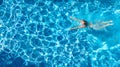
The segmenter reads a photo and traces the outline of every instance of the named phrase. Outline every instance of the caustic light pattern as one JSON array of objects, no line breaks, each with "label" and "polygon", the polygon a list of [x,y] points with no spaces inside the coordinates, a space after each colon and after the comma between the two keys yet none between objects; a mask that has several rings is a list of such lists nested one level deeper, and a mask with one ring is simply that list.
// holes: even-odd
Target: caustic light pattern
[{"label": "caustic light pattern", "polygon": [[[50,1],[44,0],[46,1],[38,0],[0,0],[0,67],[119,67],[120,65],[120,39],[119,41],[120,35],[119,24],[120,22],[118,22],[120,17],[120,1],[115,1],[111,0],[107,1],[100,0],[98,1],[96,0],[92,1],[76,0],[72,1],[64,0],[56,0]],[[114,24],[114,26],[108,27],[104,30],[98,31],[91,29],[87,29],[71,30],[67,30],[70,28],[74,26],[79,25],[79,23],[74,21],[69,18],[69,16],[77,17],[78,18],[88,20],[86,21],[95,23],[99,21],[112,20],[113,20]]]}]

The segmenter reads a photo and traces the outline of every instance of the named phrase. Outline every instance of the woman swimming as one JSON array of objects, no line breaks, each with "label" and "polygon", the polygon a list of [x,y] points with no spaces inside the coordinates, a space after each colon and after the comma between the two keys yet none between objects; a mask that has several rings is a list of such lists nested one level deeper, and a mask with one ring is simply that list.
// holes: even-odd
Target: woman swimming
[{"label": "woman swimming", "polygon": [[113,25],[113,24],[109,22],[112,22],[112,20],[99,23],[94,24],[90,23],[89,24],[86,20],[82,20],[75,18],[74,18],[70,16],[70,19],[80,22],[82,25],[80,26],[74,27],[69,30],[71,30],[83,28],[89,27],[95,29],[95,30],[99,30],[108,26]]}]

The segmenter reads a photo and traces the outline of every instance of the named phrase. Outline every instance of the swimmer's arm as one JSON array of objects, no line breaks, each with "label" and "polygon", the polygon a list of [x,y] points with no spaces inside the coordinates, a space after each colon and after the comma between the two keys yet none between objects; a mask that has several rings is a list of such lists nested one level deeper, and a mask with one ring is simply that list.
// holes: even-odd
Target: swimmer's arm
[{"label": "swimmer's arm", "polygon": [[72,19],[72,20],[80,22],[81,20],[73,17],[71,16],[70,15],[70,19]]},{"label": "swimmer's arm", "polygon": [[76,26],[78,27],[74,27],[69,30],[81,29],[79,28],[84,28],[86,26]]}]

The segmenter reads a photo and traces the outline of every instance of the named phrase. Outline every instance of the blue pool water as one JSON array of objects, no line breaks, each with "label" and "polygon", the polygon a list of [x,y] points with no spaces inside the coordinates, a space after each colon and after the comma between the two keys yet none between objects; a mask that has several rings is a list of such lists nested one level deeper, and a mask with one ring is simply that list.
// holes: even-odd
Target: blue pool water
[{"label": "blue pool water", "polygon": [[[0,0],[0,67],[120,67],[120,28],[119,30],[120,24],[120,1],[118,0],[65,0],[51,0],[53,1],[47,0]],[[89,22],[95,23],[104,21],[113,20],[114,25],[110,26],[107,27],[101,30],[96,30],[88,28],[81,29],[75,30],[67,30],[75,26],[79,25],[79,23],[70,19],[69,16],[72,16],[78,18],[87,20]]]}]

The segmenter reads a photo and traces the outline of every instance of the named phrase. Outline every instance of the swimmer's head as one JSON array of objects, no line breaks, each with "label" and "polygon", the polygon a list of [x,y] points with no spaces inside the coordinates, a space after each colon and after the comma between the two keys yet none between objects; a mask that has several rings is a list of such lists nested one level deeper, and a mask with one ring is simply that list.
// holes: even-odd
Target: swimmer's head
[{"label": "swimmer's head", "polygon": [[85,27],[89,26],[88,22],[85,20],[81,20],[81,24],[85,26]]},{"label": "swimmer's head", "polygon": [[86,20],[81,20],[82,25],[83,24],[88,23]]}]

